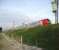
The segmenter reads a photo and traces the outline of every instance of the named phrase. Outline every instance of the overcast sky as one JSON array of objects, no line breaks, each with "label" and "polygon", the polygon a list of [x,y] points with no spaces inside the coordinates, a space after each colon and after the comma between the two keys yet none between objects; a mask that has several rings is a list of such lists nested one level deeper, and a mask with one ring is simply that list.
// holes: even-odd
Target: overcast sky
[{"label": "overcast sky", "polygon": [[27,23],[37,21],[45,18],[49,18],[53,23],[54,21],[54,14],[52,13],[51,0],[0,0],[0,25],[8,25],[9,24],[10,25],[14,22],[12,21],[16,22],[14,23],[18,25],[24,22],[25,23]]}]

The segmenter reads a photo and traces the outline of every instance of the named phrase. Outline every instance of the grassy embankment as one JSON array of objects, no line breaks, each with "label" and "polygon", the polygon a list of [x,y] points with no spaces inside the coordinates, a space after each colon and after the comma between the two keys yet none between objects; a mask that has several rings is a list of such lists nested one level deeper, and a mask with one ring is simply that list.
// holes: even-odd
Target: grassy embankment
[{"label": "grassy embankment", "polygon": [[15,39],[19,39],[22,34],[23,38],[23,43],[30,45],[34,45],[40,47],[47,48],[51,50],[58,50],[59,48],[59,24],[57,25],[50,25],[46,27],[44,26],[39,26],[32,28],[19,30],[15,30],[13,31],[7,32],[10,37],[11,37],[12,34],[15,38]]}]

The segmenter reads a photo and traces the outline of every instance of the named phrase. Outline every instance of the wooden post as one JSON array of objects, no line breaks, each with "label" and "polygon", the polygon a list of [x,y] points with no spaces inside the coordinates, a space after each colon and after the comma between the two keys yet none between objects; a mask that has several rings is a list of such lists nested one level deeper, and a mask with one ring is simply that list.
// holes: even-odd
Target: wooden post
[{"label": "wooden post", "polygon": [[23,50],[23,45],[22,38],[22,34],[21,36],[21,50]]}]

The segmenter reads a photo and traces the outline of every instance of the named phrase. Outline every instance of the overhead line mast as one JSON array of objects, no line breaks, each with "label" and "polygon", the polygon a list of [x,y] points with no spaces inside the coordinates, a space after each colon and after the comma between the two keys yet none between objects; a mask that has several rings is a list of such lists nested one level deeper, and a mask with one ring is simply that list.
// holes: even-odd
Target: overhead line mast
[{"label": "overhead line mast", "polygon": [[52,11],[55,15],[55,24],[58,24],[58,3],[59,1],[57,0],[52,0]]}]

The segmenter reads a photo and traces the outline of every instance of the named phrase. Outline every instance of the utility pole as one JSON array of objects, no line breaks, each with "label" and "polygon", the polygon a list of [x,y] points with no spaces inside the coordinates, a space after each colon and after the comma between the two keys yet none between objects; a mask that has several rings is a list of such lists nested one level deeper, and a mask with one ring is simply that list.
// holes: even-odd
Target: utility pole
[{"label": "utility pole", "polygon": [[55,15],[55,24],[58,24],[58,0],[52,0],[52,11]]},{"label": "utility pole", "polygon": [[58,25],[58,0],[56,0],[57,6],[56,15],[57,19],[56,20]]}]

